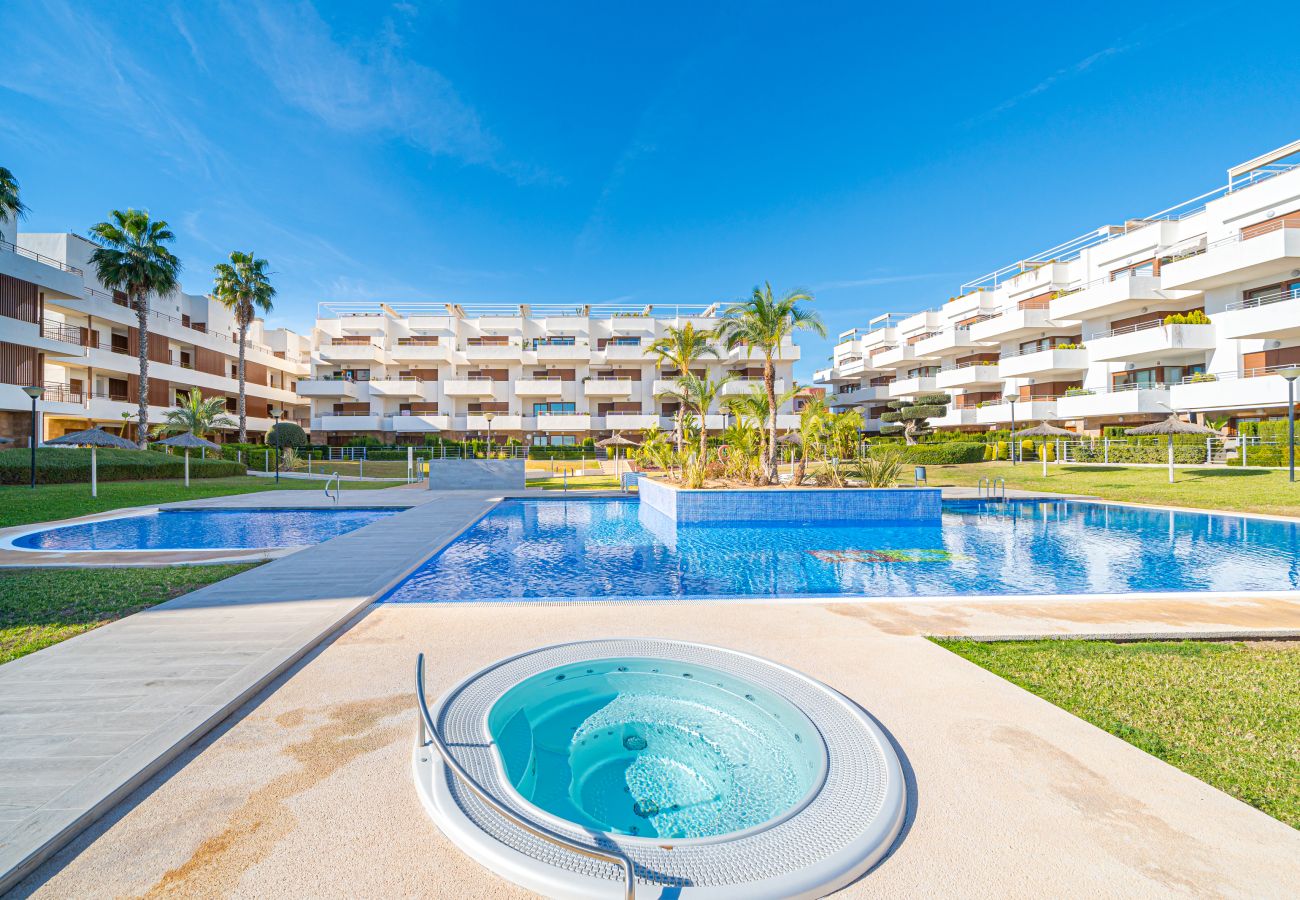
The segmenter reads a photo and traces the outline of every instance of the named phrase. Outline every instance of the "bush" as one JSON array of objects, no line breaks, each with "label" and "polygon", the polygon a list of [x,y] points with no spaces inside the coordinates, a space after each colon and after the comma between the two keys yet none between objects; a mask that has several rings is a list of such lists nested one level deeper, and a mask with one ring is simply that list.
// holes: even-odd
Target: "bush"
[{"label": "bush", "polygon": [[1183,314],[1170,314],[1164,318],[1163,323],[1167,325],[1178,324],[1183,324],[1198,325],[1211,324],[1211,320],[1206,315],[1203,310],[1195,309]]},{"label": "bush", "polygon": [[[1123,444],[1111,443],[1109,450],[1109,462],[1113,464],[1163,464],[1168,462],[1167,444]],[[1077,444],[1072,450],[1071,462],[1084,463],[1100,463],[1106,461],[1107,457],[1103,443],[1098,442],[1094,444]],[[1175,462],[1181,464],[1195,464],[1204,463],[1206,459],[1206,450],[1203,438],[1200,445],[1179,444],[1176,439],[1174,447]]]},{"label": "bush", "polygon": [[870,457],[881,458],[891,454],[896,454],[902,448],[902,461],[909,465],[951,465],[984,461],[986,457],[986,445],[982,443],[949,441],[940,443],[920,444],[904,448],[872,445],[869,449]]},{"label": "bush", "polygon": [[300,426],[292,422],[280,422],[273,425],[267,436],[267,444],[274,448],[278,446],[281,450],[288,449],[299,449],[307,446],[308,440],[306,433]]},{"label": "bush", "polygon": [[[104,481],[124,481],[180,478],[184,476],[184,454],[155,453],[151,451],[99,449],[97,453],[98,479]],[[90,449],[37,448],[37,482],[43,484],[88,483],[90,479]],[[29,479],[30,451],[25,449],[0,450],[0,484],[27,484]],[[204,460],[192,455],[190,461],[191,478],[211,478],[236,476],[245,474],[244,466],[224,460]]]},{"label": "bush", "polygon": [[353,438],[348,441],[345,446],[350,447],[364,447],[368,448],[375,447],[383,447],[382,442],[376,437],[372,435],[362,435]]}]

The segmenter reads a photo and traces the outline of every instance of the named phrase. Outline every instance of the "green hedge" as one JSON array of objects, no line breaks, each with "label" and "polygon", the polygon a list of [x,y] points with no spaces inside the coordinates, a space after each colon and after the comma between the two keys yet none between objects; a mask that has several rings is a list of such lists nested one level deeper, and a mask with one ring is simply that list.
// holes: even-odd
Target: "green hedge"
[{"label": "green hedge", "polygon": [[[1287,444],[1279,445],[1255,445],[1246,447],[1246,462],[1249,467],[1283,467],[1289,464],[1289,452]],[[1230,466],[1242,466],[1241,451],[1239,447],[1237,457],[1229,459],[1226,463]]]},{"label": "green hedge", "polygon": [[[910,465],[952,465],[985,461],[985,447],[984,443],[968,442],[940,442],[942,443],[920,444],[903,448],[904,461]],[[884,453],[897,452],[898,446],[872,445],[869,452],[874,456]]]},{"label": "green hedge", "polygon": [[[97,451],[98,479],[104,481],[122,481],[182,478],[184,474],[184,459],[182,454],[170,455],[156,452],[102,449]],[[90,482],[90,449],[37,448],[37,482],[43,484]],[[29,482],[30,451],[25,449],[0,450],[0,484],[25,484]],[[190,462],[191,478],[212,478],[245,475],[245,468],[237,463],[221,460],[202,460],[192,454]]]},{"label": "green hedge", "polygon": [[[1168,462],[1167,444],[1123,444],[1111,443],[1109,450],[1109,462],[1113,464],[1163,464]],[[1203,437],[1199,444],[1180,444],[1175,440],[1174,450],[1175,462],[1181,464],[1197,464],[1206,462],[1206,449]],[[1105,461],[1107,457],[1102,441],[1091,446],[1084,444],[1074,446],[1071,450],[1071,462],[1084,463]]]}]

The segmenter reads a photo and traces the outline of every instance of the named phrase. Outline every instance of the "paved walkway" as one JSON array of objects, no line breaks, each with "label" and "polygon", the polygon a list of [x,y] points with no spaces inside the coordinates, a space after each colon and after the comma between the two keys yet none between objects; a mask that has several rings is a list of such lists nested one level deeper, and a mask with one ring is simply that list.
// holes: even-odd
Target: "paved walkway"
[{"label": "paved walkway", "polygon": [[[245,716],[194,748],[20,886],[17,897],[133,896],[522,898],[529,895],[480,867],[444,838],[422,809],[411,781],[410,754],[417,724],[412,694],[415,654],[429,653],[428,689],[435,698],[470,672],[510,654],[554,642],[609,636],[656,636],[717,644],[776,660],[823,680],[865,706],[898,743],[910,784],[908,822],[891,856],[841,895],[845,897],[1293,897],[1300,880],[1300,833],[922,638],[924,632],[1001,628],[1011,632],[1148,629],[1160,619],[1153,602],[1089,604],[1084,611],[1019,609],[975,601],[910,612],[862,604],[815,605],[642,603],[635,606],[380,606],[246,709]],[[1267,611],[1255,604],[1210,604],[1198,619],[1206,626],[1226,628]]]},{"label": "paved walkway", "polygon": [[[0,848],[0,893],[70,836],[103,813],[366,606],[374,595],[385,590],[492,506],[493,493],[397,491],[349,491],[344,495],[349,505],[415,505],[410,510],[74,638],[0,667]],[[321,506],[325,497],[293,491],[196,500],[190,506]]]}]

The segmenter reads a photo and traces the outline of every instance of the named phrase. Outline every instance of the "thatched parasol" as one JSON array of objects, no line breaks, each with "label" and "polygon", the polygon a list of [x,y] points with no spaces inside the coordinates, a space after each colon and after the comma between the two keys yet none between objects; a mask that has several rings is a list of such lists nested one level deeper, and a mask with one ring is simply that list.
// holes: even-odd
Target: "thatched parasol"
[{"label": "thatched parasol", "polygon": [[[635,442],[616,433],[609,438],[604,439],[596,443],[596,446],[606,448],[629,447],[640,446]],[[618,463],[619,459],[617,449],[615,449],[615,476],[618,477],[620,473]]]},{"label": "thatched parasol", "polygon": [[220,446],[210,441],[195,435],[190,430],[172,437],[155,442],[160,445],[172,447],[184,448],[185,452],[184,470],[185,474],[185,486],[189,488],[190,478],[188,450],[194,448],[220,450]]},{"label": "thatched parasol", "polygon": [[1168,481],[1174,483],[1174,458],[1173,435],[1203,435],[1210,436],[1219,434],[1215,430],[1198,424],[1181,420],[1176,413],[1171,413],[1167,418],[1147,425],[1127,429],[1125,434],[1133,436],[1168,435]]},{"label": "thatched parasol", "polygon": [[[1037,425],[1031,428],[1021,430],[1013,433],[1012,438],[1033,437],[1056,437],[1065,436],[1074,437],[1075,433],[1043,421]],[[1039,451],[1042,467],[1042,476],[1047,477],[1047,461],[1045,452]]]},{"label": "thatched parasol", "polygon": [[83,431],[70,433],[44,442],[48,445],[73,446],[88,446],[91,450],[91,487],[92,497],[97,497],[97,460],[96,449],[102,447],[114,449],[135,450],[139,449],[135,443],[119,436],[106,432],[100,426]]},{"label": "thatched parasol", "polygon": [[802,443],[802,439],[799,433],[795,432],[788,432],[777,437],[777,442],[797,445]]}]

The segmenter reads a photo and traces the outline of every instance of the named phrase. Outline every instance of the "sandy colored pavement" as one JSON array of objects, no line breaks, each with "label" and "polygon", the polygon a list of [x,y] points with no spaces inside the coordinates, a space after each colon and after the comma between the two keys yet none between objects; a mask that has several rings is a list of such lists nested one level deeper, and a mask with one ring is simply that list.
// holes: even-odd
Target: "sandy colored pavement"
[{"label": "sandy colored pavement", "polygon": [[[863,704],[897,740],[910,779],[909,822],[893,854],[841,896],[951,896],[976,897],[1295,896],[1300,880],[1300,833],[920,638],[917,633],[1152,630],[1169,627],[1155,604],[1114,602],[1045,610],[1005,604],[936,604],[931,610],[880,604],[664,604],[504,607],[382,606],[265,692],[238,717],[201,742],[18,887],[16,897],[517,897],[525,894],[472,862],[441,836],[418,802],[408,769],[415,724],[412,683],[415,653],[429,652],[431,694],[437,695],[462,676],[503,656],[547,643],[614,635],[667,637],[713,643],[769,657],[820,678]],[[1300,624],[1294,605],[1265,608],[1270,601],[1206,603],[1191,630]]]}]

